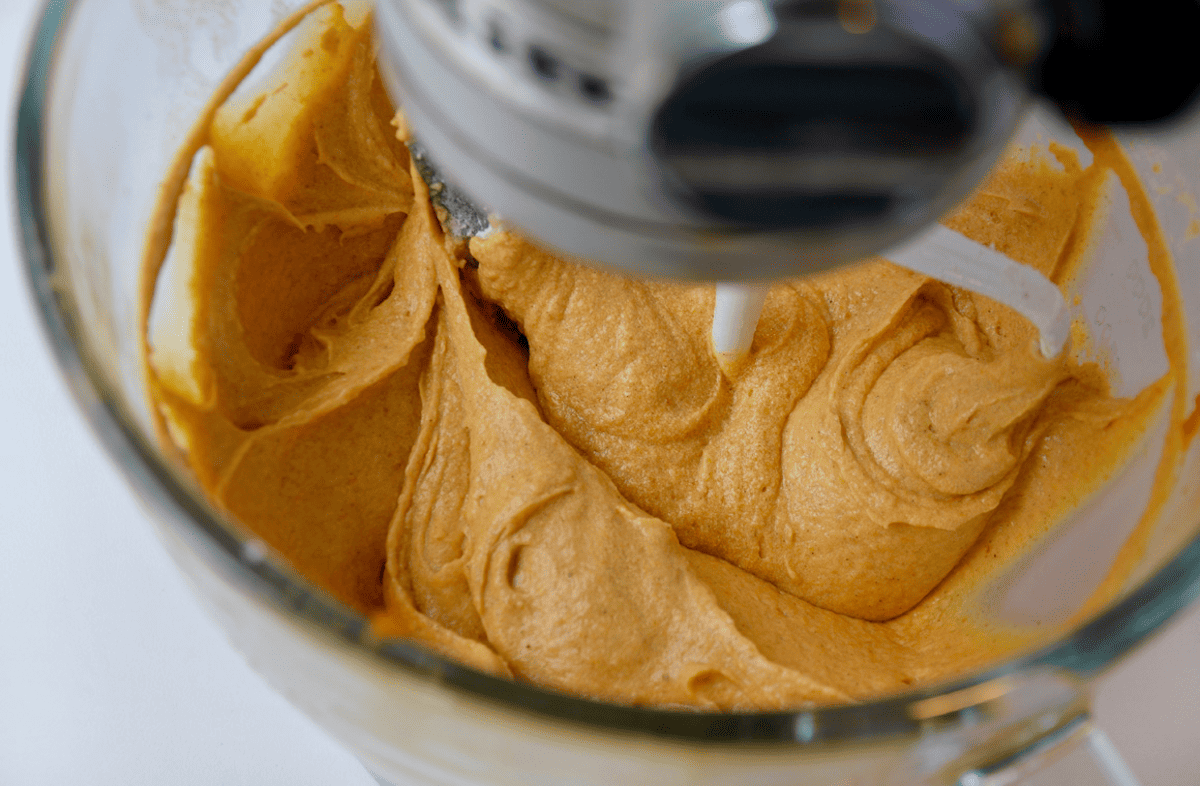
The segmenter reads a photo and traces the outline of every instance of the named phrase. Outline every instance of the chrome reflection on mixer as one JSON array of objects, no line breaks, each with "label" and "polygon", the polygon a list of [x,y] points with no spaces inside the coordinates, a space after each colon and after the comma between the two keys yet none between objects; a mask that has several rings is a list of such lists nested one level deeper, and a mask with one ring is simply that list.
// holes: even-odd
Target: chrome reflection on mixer
[{"label": "chrome reflection on mixer", "polygon": [[[1080,119],[1099,122],[1158,119],[1178,110],[1194,94],[1200,67],[1180,59],[1176,38],[1200,25],[1200,5],[1182,0],[1164,3],[1152,20],[1130,3],[1030,0],[964,3],[953,0],[735,0],[731,2],[598,0],[386,0],[377,7],[385,76],[404,105],[415,133],[450,180],[526,233],[564,252],[639,275],[722,280],[770,279],[837,266],[907,241],[964,198],[997,159],[1034,95],[1045,95]],[[1152,99],[1135,87],[1137,74],[1163,72],[1162,57],[1173,58]],[[1128,58],[1128,47],[1152,28],[1160,45],[1149,58]],[[1106,74],[1116,67],[1130,79],[1108,79],[1100,92],[1087,74]]]}]

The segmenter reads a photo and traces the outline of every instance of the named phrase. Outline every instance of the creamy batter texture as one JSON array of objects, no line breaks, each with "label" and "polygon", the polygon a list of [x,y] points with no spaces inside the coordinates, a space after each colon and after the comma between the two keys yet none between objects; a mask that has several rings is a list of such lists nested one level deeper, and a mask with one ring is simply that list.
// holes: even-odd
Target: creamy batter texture
[{"label": "creamy batter texture", "polygon": [[[396,130],[402,128],[376,74],[367,16],[330,4],[313,13],[284,66],[261,89],[239,91],[214,111],[176,203],[170,252],[157,280],[147,335],[152,394],[166,434],[212,499],[338,599],[372,617],[381,635],[405,636],[475,667],[598,699],[627,703],[728,709],[779,708],[857,700],[971,669],[1029,642],[1028,634],[1003,630],[977,615],[972,601],[981,583],[1039,539],[1119,468],[1168,393],[1165,379],[1132,400],[1112,397],[1104,370],[1065,355],[1046,361],[1036,351],[1036,331],[1017,314],[987,299],[879,261],[772,288],[747,363],[732,377],[723,374],[708,345],[714,298],[712,286],[636,281],[570,264],[505,231],[468,242],[446,237]],[[1009,157],[947,225],[1063,281],[1087,243],[1103,159],[1084,169],[1070,154]]]}]

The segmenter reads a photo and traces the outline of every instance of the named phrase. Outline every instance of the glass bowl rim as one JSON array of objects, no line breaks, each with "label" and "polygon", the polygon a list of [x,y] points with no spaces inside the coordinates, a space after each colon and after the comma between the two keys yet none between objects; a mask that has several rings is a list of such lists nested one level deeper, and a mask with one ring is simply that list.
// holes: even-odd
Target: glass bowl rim
[{"label": "glass bowl rim", "polygon": [[[580,727],[688,743],[734,743],[811,747],[889,740],[919,734],[929,718],[914,710],[921,702],[1037,670],[1058,671],[1083,680],[1105,669],[1200,595],[1200,535],[1194,538],[1152,576],[1062,639],[970,675],[855,704],[787,711],[727,713],[635,707],[605,703],[479,672],[405,641],[372,637],[369,621],[261,551],[259,542],[213,508],[156,449],[137,426],[118,392],[108,384],[76,315],[72,293],[55,286],[50,220],[45,203],[45,112],[58,45],[79,0],[42,0],[18,89],[14,159],[15,208],[25,275],[44,335],[78,408],[141,500],[160,522],[167,522],[226,579],[310,632],[419,679],[440,683],[464,696],[546,719],[572,722]],[[973,705],[937,717],[940,725],[972,711]]]}]

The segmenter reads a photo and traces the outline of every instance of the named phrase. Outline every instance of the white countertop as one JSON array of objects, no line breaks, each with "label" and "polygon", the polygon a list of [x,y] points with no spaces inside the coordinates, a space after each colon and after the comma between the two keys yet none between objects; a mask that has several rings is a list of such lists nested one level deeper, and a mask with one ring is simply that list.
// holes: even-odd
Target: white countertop
[{"label": "white countertop", "polygon": [[[12,215],[12,132],[18,68],[32,25],[35,0],[0,0],[0,142],[4,165],[0,201],[0,363],[8,380],[0,388],[0,729],[0,784],[7,786],[163,786],[374,785],[374,781],[351,755],[262,683],[200,611],[158,543],[144,514],[73,406],[34,319],[18,257]],[[1181,786],[1200,783],[1200,607],[1194,607],[1102,681],[1097,700],[1098,719],[1146,786]]]}]

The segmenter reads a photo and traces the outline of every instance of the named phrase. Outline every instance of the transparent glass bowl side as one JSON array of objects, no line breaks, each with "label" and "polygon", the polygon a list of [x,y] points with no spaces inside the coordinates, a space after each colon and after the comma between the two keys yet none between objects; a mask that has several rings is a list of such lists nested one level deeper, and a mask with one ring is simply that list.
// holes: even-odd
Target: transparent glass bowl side
[{"label": "transparent glass bowl side", "polygon": [[[156,444],[142,379],[138,317],[139,268],[146,222],[162,175],[178,143],[215,84],[237,58],[282,15],[281,4],[183,5],[134,0],[125,4],[78,1],[47,4],[31,46],[18,116],[16,159],[17,208],[28,278],[52,349],[74,395],[98,435],[148,507],[176,558],[228,625],[282,625],[279,640],[249,657],[278,684],[290,678],[266,660],[287,639],[327,651],[328,670],[340,662],[369,682],[399,686],[418,702],[432,702],[450,717],[486,717],[491,728],[506,728],[525,740],[539,737],[586,748],[616,735],[632,751],[639,744],[694,750],[697,742],[729,742],[731,755],[820,757],[833,750],[891,750],[929,732],[928,701],[1003,682],[1016,685],[1031,674],[1060,673],[1067,681],[1086,678],[1109,665],[1200,593],[1200,537],[1195,537],[1200,510],[1195,506],[1196,450],[1190,457],[1173,519],[1178,524],[1160,544],[1161,565],[1115,604],[1064,640],[969,678],[862,705],[789,713],[715,714],[614,707],[481,675],[402,642],[373,640],[366,620],[336,603],[263,551],[235,524],[222,517]],[[343,738],[366,721],[345,696],[377,701],[346,684],[340,711],[331,692],[317,711],[347,716]],[[945,724],[967,716],[974,705],[968,703],[939,718]],[[281,685],[302,707],[304,684]],[[1200,296],[1185,291],[1192,313],[1200,313]],[[404,712],[375,705],[374,715]],[[1186,174],[1189,183],[1200,184],[1199,172]]]}]

